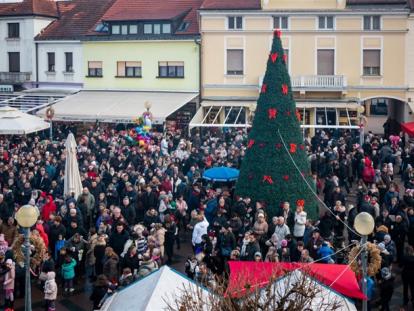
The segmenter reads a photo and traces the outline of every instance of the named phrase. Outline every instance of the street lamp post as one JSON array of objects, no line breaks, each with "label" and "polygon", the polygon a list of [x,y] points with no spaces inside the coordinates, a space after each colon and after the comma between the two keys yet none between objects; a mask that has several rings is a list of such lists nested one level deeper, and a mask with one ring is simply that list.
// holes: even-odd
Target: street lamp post
[{"label": "street lamp post", "polygon": [[[354,227],[359,234],[361,234],[361,253],[362,275],[362,291],[367,298],[367,250],[366,245],[367,241],[367,237],[373,232],[375,223],[373,217],[369,213],[365,212],[360,212],[356,217],[354,223]],[[366,298],[363,302],[363,307],[362,311],[368,311],[368,302]]]},{"label": "street lamp post", "polygon": [[36,222],[39,216],[39,211],[35,206],[31,205],[23,205],[17,212],[15,217],[20,227],[24,228],[24,235],[25,241],[24,240],[25,261],[25,311],[32,311],[31,302],[31,293],[30,270],[30,229]]}]

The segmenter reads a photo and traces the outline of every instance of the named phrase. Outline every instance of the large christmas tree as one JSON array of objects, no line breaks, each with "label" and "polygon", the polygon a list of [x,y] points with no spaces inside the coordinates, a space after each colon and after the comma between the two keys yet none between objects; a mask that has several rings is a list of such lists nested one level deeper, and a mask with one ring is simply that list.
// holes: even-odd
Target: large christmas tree
[{"label": "large christmas tree", "polygon": [[[291,88],[290,77],[286,68],[287,58],[282,47],[279,30],[275,30],[272,47],[267,64],[267,68],[257,105],[252,127],[248,137],[246,154],[242,164],[239,178],[236,187],[236,194],[242,197],[249,197],[254,201],[261,201],[265,202],[269,216],[275,215],[280,206],[284,201],[288,201],[293,210],[297,204],[303,204],[309,218],[316,219],[318,213],[316,200],[314,195],[302,176],[306,178],[309,185],[314,186],[300,127],[300,121],[301,117],[296,107]],[[294,162],[299,169],[296,168]]]}]

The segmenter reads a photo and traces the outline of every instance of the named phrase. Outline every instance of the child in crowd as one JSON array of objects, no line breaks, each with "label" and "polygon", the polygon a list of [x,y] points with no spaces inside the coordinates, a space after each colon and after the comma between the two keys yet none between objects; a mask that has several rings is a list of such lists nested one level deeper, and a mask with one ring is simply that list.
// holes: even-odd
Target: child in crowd
[{"label": "child in crowd", "polygon": [[72,293],[74,292],[73,283],[73,281],[75,277],[75,269],[76,263],[75,259],[66,254],[64,264],[63,262],[61,270],[62,272],[62,276],[64,283],[64,289],[65,293],[67,292]]},{"label": "child in crowd", "polygon": [[10,258],[6,260],[6,265],[7,271],[4,277],[4,281],[3,286],[5,293],[5,310],[8,311],[12,311],[14,306],[14,296],[15,274],[15,265],[13,261]]},{"label": "child in crowd", "polygon": [[46,311],[54,311],[56,310],[55,301],[57,297],[57,292],[58,290],[57,285],[55,279],[55,272],[51,271],[47,272],[47,278],[44,287],[45,310]]}]

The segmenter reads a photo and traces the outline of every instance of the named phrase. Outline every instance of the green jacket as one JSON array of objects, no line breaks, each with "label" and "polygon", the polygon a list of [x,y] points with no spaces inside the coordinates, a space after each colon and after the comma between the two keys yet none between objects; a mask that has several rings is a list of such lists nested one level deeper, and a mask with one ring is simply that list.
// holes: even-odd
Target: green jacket
[{"label": "green jacket", "polygon": [[63,279],[67,280],[71,279],[75,277],[75,270],[76,262],[73,258],[69,263],[66,262],[62,264],[61,272],[62,274]]}]

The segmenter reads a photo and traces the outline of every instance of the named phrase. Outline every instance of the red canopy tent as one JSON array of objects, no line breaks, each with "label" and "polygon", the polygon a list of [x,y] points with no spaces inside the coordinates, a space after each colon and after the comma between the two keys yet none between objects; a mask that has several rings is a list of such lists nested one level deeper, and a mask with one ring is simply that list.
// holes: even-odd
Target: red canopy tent
[{"label": "red canopy tent", "polygon": [[414,122],[409,122],[405,123],[401,123],[400,126],[401,124],[401,129],[410,136],[414,136]]},{"label": "red canopy tent", "polygon": [[271,279],[275,279],[282,276],[287,272],[292,271],[296,269],[300,269],[318,281],[343,295],[351,298],[362,299],[366,299],[359,286],[354,273],[347,265],[310,263],[312,264],[290,263],[251,262],[229,261],[230,271],[230,278],[227,290],[227,294],[237,297],[242,297],[247,292],[251,292],[258,288],[261,288],[267,285]]}]

